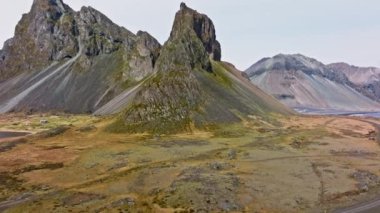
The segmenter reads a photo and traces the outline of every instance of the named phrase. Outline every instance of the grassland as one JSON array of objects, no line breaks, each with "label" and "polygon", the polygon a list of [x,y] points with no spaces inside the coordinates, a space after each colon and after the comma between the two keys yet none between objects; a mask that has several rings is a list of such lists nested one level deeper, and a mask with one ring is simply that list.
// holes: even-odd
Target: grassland
[{"label": "grassland", "polygon": [[336,117],[279,117],[280,123],[275,125],[255,119],[245,121],[241,124],[225,125],[202,131],[194,130],[190,133],[171,135],[129,134],[118,134],[110,133],[104,130],[113,120],[109,118],[99,118],[88,116],[56,115],[7,115],[0,118],[0,130],[30,131],[34,134],[25,138],[9,139],[0,142],[0,147],[10,143],[15,143],[10,149],[0,149],[0,210],[11,212],[70,212],[208,212],[317,212],[332,211],[337,208],[376,196],[380,186],[380,172],[378,164],[380,157],[380,147],[375,135],[377,130],[375,125],[380,124],[380,120],[362,120],[354,118]]}]

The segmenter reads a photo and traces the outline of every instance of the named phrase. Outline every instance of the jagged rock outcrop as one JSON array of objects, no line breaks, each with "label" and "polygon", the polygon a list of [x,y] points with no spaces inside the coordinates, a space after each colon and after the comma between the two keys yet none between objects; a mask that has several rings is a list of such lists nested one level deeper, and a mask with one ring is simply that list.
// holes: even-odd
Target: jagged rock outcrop
[{"label": "jagged rock outcrop", "polygon": [[219,43],[216,39],[214,27],[211,20],[205,15],[201,14],[182,3],[180,9],[176,14],[170,38],[163,46],[155,67],[155,75],[142,84],[135,96],[119,121],[110,126],[110,130],[119,131],[169,133],[188,130],[193,127],[200,128],[213,124],[240,122],[242,118],[251,114],[267,116],[265,112],[292,113],[288,109],[266,94],[249,84],[244,77],[229,66],[220,61],[221,52]]},{"label": "jagged rock outcrop", "polygon": [[358,92],[356,87],[344,73],[336,71],[316,60],[299,54],[293,55],[288,55],[280,54],[271,58],[265,58],[259,61],[244,72],[250,77],[252,82],[268,93],[273,95],[282,102],[290,107],[311,110],[317,109],[323,111],[374,111],[379,108],[379,104]]},{"label": "jagged rock outcrop", "polygon": [[182,3],[181,9],[176,15],[170,38],[164,45],[155,67],[155,76],[145,84],[136,97],[132,106],[126,113],[126,122],[131,123],[138,129],[144,128],[148,129],[155,129],[160,128],[160,131],[170,131],[173,129],[186,129],[191,121],[191,115],[192,111],[197,111],[202,103],[204,102],[200,86],[192,72],[195,69],[212,72],[212,68],[210,59],[213,53],[208,53],[202,39],[207,36],[196,31],[195,22],[199,17],[203,18],[204,23],[197,23],[201,25],[213,23],[204,15],[198,13]]},{"label": "jagged rock outcrop", "polygon": [[84,7],[78,12],[74,11],[60,0],[35,0],[31,12],[25,15],[18,25],[14,38],[8,41],[0,52],[1,57],[0,68],[0,113],[15,111],[62,111],[72,113],[93,113],[100,116],[124,111],[117,122],[110,126],[110,130],[117,131],[168,133],[188,130],[194,128],[205,128],[218,124],[236,122],[247,119],[252,115],[260,117],[267,122],[271,122],[273,113],[289,114],[293,112],[251,84],[242,74],[229,64],[221,62],[221,48],[216,38],[214,25],[208,17],[182,4],[175,18],[170,38],[163,47],[148,33],[140,31],[136,35],[122,27],[118,26],[98,11],[90,7]]},{"label": "jagged rock outcrop", "polygon": [[179,12],[177,12],[175,19],[179,21],[174,22],[173,28],[171,32],[171,37],[173,38],[180,35],[177,34],[182,34],[189,30],[193,31],[201,41],[204,47],[209,54],[212,59],[216,61],[221,61],[221,45],[216,39],[215,27],[212,21],[207,15],[201,14],[194,10],[188,7],[185,3],[181,3]]},{"label": "jagged rock outcrop", "polygon": [[30,12],[23,15],[15,30],[15,36],[5,42],[4,47],[0,56],[0,81],[16,75],[22,72],[29,72],[41,69],[49,65],[54,60],[60,60],[67,56],[74,56],[79,49],[78,43],[76,38],[77,31],[73,17],[74,11],[66,5],[60,0],[34,0],[33,5]]},{"label": "jagged rock outcrop", "polygon": [[115,24],[103,14],[91,7],[82,7],[80,11],[74,11],[60,0],[34,0],[31,11],[23,16],[16,28],[15,36],[6,42],[0,54],[0,88],[4,88],[0,92],[0,113],[12,111],[29,110],[44,111],[57,110],[77,113],[92,112],[106,103],[119,94],[153,73],[155,64],[159,55],[161,46],[158,41],[146,32],[138,32],[136,35],[126,29]]}]

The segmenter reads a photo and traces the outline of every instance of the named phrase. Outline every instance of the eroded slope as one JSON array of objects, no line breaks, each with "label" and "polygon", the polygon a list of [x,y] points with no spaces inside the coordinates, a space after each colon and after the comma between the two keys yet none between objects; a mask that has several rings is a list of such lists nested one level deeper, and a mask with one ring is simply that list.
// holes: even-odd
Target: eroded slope
[{"label": "eroded slope", "polygon": [[380,105],[366,96],[357,91],[355,85],[348,79],[344,73],[334,71],[323,64],[313,59],[300,55],[284,55],[280,54],[272,58],[267,58],[260,61],[255,64],[246,71],[252,82],[268,93],[274,96],[283,103],[293,108],[304,108],[325,110],[350,111],[375,111],[379,109]]},{"label": "eroded slope", "polygon": [[82,7],[80,11],[76,12],[59,0],[35,0],[30,12],[25,14],[17,26],[14,37],[6,42],[0,56],[0,109],[0,113],[25,110],[36,111],[49,111],[54,110],[75,113],[82,113],[93,112],[126,89],[131,87],[153,73],[153,68],[160,51],[160,44],[146,32],[139,32],[135,35],[126,29],[115,24],[100,12],[90,7]]}]

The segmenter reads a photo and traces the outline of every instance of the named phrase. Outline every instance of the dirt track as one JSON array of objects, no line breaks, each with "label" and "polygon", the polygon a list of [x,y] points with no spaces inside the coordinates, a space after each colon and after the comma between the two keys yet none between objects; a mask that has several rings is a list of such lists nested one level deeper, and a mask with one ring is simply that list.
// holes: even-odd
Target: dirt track
[{"label": "dirt track", "polygon": [[349,208],[344,209],[335,211],[334,213],[376,213],[380,212],[380,198],[377,200],[373,200],[375,201],[368,202],[361,204],[356,205]]}]

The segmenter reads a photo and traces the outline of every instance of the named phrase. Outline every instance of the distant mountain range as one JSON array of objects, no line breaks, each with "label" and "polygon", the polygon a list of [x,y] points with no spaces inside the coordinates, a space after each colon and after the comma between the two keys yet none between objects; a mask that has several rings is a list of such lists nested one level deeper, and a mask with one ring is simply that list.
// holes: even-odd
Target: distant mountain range
[{"label": "distant mountain range", "polygon": [[188,7],[183,2],[176,15],[170,37],[162,47],[152,36],[145,32],[134,34],[126,29],[115,24],[100,12],[90,7],[83,7],[78,13],[60,0],[34,0],[31,11],[23,16],[16,28],[15,36],[6,42],[0,53],[0,113],[23,111],[39,112],[54,111],[62,111],[70,113],[93,113],[97,115],[119,114],[116,122],[109,127],[109,131],[126,132],[169,132],[184,131],[191,128],[207,128],[218,124],[239,122],[245,119],[260,118],[270,123],[272,114],[293,114],[294,112],[249,82],[247,78],[232,65],[221,61],[221,44],[217,41],[214,25],[210,18]]},{"label": "distant mountain range", "polygon": [[293,55],[288,55],[280,54],[270,58],[264,58],[253,65],[245,71],[251,81],[265,91],[274,96],[279,100],[290,107],[320,110],[349,111],[380,111],[380,106],[379,102],[380,98],[380,71],[376,68],[360,68],[341,63],[326,65],[314,59],[299,54]]},{"label": "distant mountain range", "polygon": [[327,66],[332,69],[339,72],[343,72],[350,81],[354,84],[356,89],[363,94],[373,100],[380,102],[380,68],[372,67],[360,67],[352,66],[348,64],[344,63],[334,63]]},{"label": "distant mountain range", "polygon": [[161,133],[183,131],[193,128],[206,128],[218,124],[238,122],[254,118],[270,122],[275,120],[273,114],[291,115],[295,112],[288,107],[322,110],[363,111],[380,111],[380,71],[376,68],[358,68],[343,63],[327,65],[302,55],[279,55],[261,60],[242,73],[231,64],[221,61],[222,53],[220,44],[216,38],[215,26],[209,17],[194,10],[182,3],[176,15],[169,39],[162,45],[149,33],[140,31],[135,34],[126,29],[115,24],[103,14],[91,7],[82,7],[80,11],[74,11],[60,0],[34,0],[31,11],[23,16],[16,28],[14,37],[5,42],[4,47],[0,52],[0,113],[17,112],[44,112],[57,111],[71,113],[89,113],[97,115],[118,115],[116,120],[108,129],[119,132],[157,132]]}]

